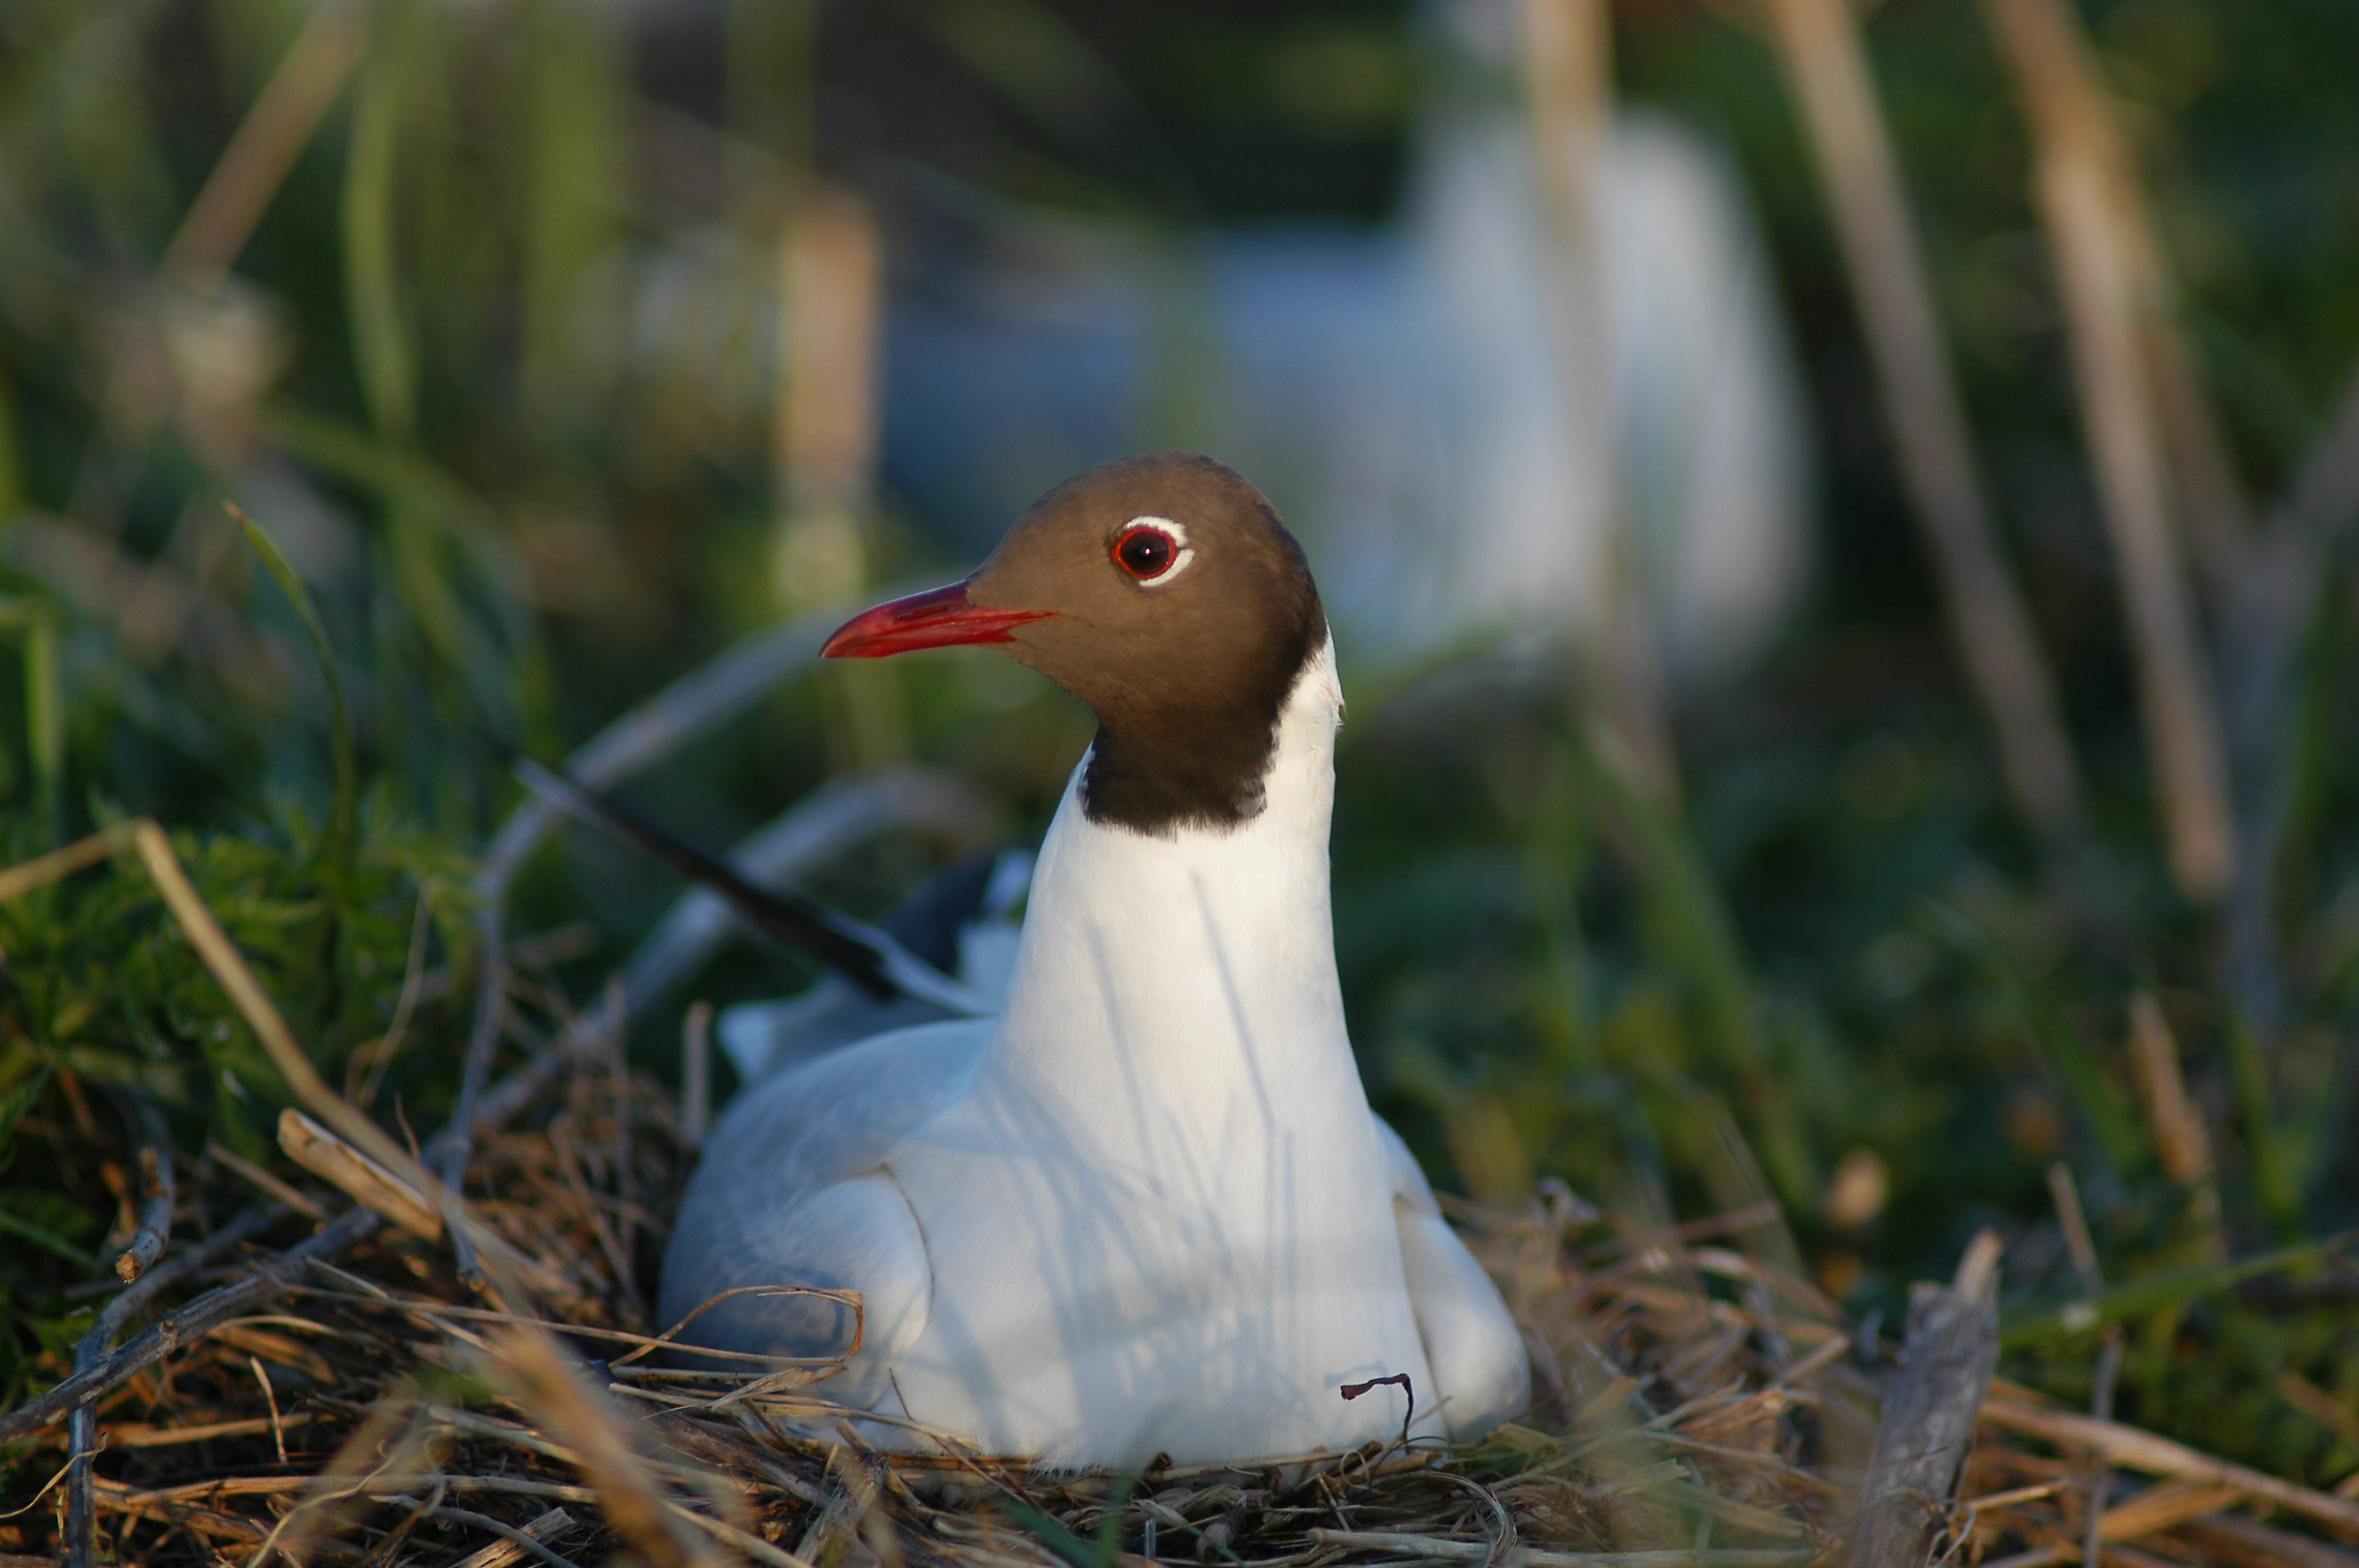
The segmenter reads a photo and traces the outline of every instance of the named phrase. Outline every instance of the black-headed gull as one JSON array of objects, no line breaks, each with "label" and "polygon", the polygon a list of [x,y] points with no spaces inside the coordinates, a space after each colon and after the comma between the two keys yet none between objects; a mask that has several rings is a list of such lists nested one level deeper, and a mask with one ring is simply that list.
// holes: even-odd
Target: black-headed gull
[{"label": "black-headed gull", "polygon": [[[1071,1465],[1244,1461],[1346,1449],[1398,1433],[1407,1411],[1399,1387],[1347,1401],[1344,1387],[1407,1374],[1418,1433],[1467,1438],[1521,1411],[1530,1378],[1521,1337],[1496,1290],[1445,1221],[1406,1146],[1370,1109],[1346,1032],[1332,943],[1328,848],[1341,693],[1321,602],[1300,552],[1258,491],[1210,458],[1166,451],[1092,469],[1040,499],[967,580],[868,611],[834,634],[829,656],[875,656],[949,644],[990,643],[1056,681],[1095,710],[1100,725],[1043,841],[1004,1012],[882,1033],[767,1077],[722,1116],[682,1204],[665,1262],[661,1310],[674,1321],[734,1286],[795,1283],[859,1291],[866,1312],[861,1352],[824,1389],[841,1402],[947,1430],[994,1452]],[[850,1344],[851,1314],[810,1296],[736,1295],[696,1317],[685,1337],[709,1347],[777,1355],[834,1354]],[[914,1442],[879,1422],[877,1442]]]}]

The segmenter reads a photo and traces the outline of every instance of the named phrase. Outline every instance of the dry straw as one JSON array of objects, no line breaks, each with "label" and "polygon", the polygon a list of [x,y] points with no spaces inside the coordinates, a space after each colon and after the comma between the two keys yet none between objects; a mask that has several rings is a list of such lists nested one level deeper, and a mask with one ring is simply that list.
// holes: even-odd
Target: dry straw
[{"label": "dry straw", "polygon": [[[1160,1465],[1141,1476],[1042,1472],[906,1422],[890,1427],[914,1452],[880,1452],[886,1425],[829,1400],[830,1362],[695,1372],[669,1365],[623,1264],[644,1270],[690,1157],[671,1096],[585,1052],[531,1103],[534,1125],[484,1132],[470,1175],[473,1224],[562,1289],[566,1310],[549,1317],[486,1303],[440,1248],[407,1229],[377,1227],[341,1258],[279,1267],[279,1287],[179,1346],[169,1378],[115,1385],[92,1405],[98,1463],[89,1483],[94,1559],[150,1562],[588,1564],[606,1561],[1013,1568],[1142,1568],[1142,1560],[1275,1568],[1375,1563],[1797,1565],[1818,1561],[1908,1562],[1973,1552],[2019,1563],[2074,1561],[2084,1524],[2074,1476],[2093,1458],[2151,1482],[2112,1497],[2098,1528],[2108,1547],[2193,1562],[2232,1539],[2246,1561],[2347,1565],[2359,1558],[2251,1517],[2273,1507],[2321,1531],[2359,1541],[2359,1503],[2315,1493],[2003,1384],[1985,1401],[1995,1247],[1973,1249],[1954,1287],[1925,1288],[1905,1359],[1871,1346],[1812,1288],[1764,1262],[1780,1222],[1771,1207],[1648,1235],[1604,1226],[1558,1189],[1517,1214],[1456,1210],[1526,1325],[1541,1379],[1527,1418],[1469,1449],[1416,1443],[1240,1465]],[[1886,1508],[1903,1544],[1893,1556],[1852,1531],[1861,1489]],[[290,1162],[271,1177],[324,1210],[345,1201],[337,1186]],[[627,1258],[607,1243],[635,1191],[642,1246]],[[224,1206],[243,1182],[224,1167],[192,1200]],[[1940,1453],[1911,1437],[1938,1427],[1952,1435]]]}]

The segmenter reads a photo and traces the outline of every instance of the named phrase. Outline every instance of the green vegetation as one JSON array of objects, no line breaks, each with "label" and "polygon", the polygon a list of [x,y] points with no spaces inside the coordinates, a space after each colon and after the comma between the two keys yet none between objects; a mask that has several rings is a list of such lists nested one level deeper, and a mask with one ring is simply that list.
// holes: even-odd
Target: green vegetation
[{"label": "green vegetation", "polygon": [[[804,518],[774,448],[777,235],[818,172],[848,178],[865,153],[929,159],[993,194],[1122,216],[1160,234],[1205,216],[1382,208],[1421,78],[1417,30],[1389,5],[1225,6],[1180,48],[1152,8],[1070,0],[852,7],[857,18],[744,0],[727,11],[726,63],[680,64],[593,5],[15,0],[0,10],[0,830],[11,865],[135,814],[157,817],[321,1069],[398,1135],[441,1126],[455,1096],[473,992],[470,863],[518,797],[506,757],[560,758],[615,715],[780,613],[775,559]],[[2093,823],[2083,859],[2058,871],[2008,807],[1905,508],[1816,180],[1764,39],[1710,7],[1629,5],[1617,43],[1622,90],[1722,128],[1763,205],[1827,452],[1819,592],[1767,666],[1678,716],[1685,804],[1653,797],[1559,697],[1504,692],[1461,667],[1355,703],[1341,763],[1335,894],[1348,1000],[1372,1091],[1448,1184],[1509,1205],[1556,1176],[1631,1229],[1775,1199],[1825,1291],[1893,1336],[1912,1279],[1944,1276],[1979,1226],[2006,1236],[2007,1377],[2085,1403],[2107,1323],[2123,1326],[2122,1417],[2312,1487],[2359,1473],[2359,1275],[2343,1238],[2359,1224],[2359,529],[2321,555],[2261,752],[2284,762],[2260,979],[2240,968],[2222,905],[2183,898],[2170,880],[2018,112],[1973,4],[1891,0],[1867,24],[1997,509],[2063,692]],[[2250,495],[2287,496],[2318,449],[2359,344],[2358,13],[2344,1],[2113,0],[2086,9],[2183,293],[2176,311]],[[132,1210],[137,1105],[163,1111],[185,1170],[211,1145],[262,1160],[287,1091],[128,854],[0,905],[0,1404],[60,1379]],[[842,772],[915,760],[972,781],[1011,822],[1038,830],[1087,730],[1071,703],[976,654],[842,677],[814,673],[631,786],[633,803],[719,848]],[[576,838],[534,859],[509,905],[512,933],[592,927],[547,976],[585,1006],[678,890],[604,843]],[[845,857],[810,891],[872,914],[929,868],[914,835]],[[866,584],[950,568],[886,496],[861,512]],[[698,988],[721,1001],[802,984],[809,971],[767,952],[716,965]],[[2084,1205],[2105,1292],[2089,1310],[2049,1174],[2060,1161]],[[2202,1140],[2193,1160],[2132,1025],[2142,996]],[[638,1061],[672,1076],[676,1012],[634,1039]],[[20,1448],[0,1491],[27,1496],[55,1461]],[[829,93],[862,95],[884,128],[834,125]],[[1339,107],[1305,86],[1338,70],[1357,85]],[[431,977],[385,1051],[408,978]]]}]

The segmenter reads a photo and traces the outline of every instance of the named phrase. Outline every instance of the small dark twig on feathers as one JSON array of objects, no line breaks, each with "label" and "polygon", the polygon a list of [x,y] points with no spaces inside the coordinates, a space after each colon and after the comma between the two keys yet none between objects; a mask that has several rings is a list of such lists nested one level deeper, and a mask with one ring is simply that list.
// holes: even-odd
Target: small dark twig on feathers
[{"label": "small dark twig on feathers", "polygon": [[1379,1386],[1399,1386],[1408,1396],[1408,1410],[1404,1416],[1399,1444],[1407,1445],[1415,1411],[1415,1398],[1412,1379],[1409,1374],[1402,1373],[1375,1378],[1360,1383],[1343,1385],[1339,1390],[1342,1399],[1347,1401],[1354,1400]]}]

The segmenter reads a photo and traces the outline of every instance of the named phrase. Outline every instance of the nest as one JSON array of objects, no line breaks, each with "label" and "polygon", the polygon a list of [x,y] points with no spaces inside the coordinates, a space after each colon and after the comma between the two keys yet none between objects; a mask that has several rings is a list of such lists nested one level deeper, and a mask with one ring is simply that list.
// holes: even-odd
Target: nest
[{"label": "nest", "polygon": [[[1777,1259],[1785,1232],[1768,1206],[1647,1235],[1617,1228],[1555,1186],[1514,1216],[1459,1207],[1457,1217],[1525,1325],[1538,1378],[1531,1414],[1470,1447],[1409,1442],[1246,1465],[1156,1465],[1142,1474],[1048,1473],[939,1436],[932,1453],[878,1453],[828,1398],[828,1363],[715,1374],[665,1366],[646,1296],[667,1215],[693,1157],[674,1098],[609,1055],[545,1076],[524,1129],[485,1136],[472,1164],[473,1209],[488,1234],[480,1281],[462,1280],[450,1249],[342,1206],[344,1195],[292,1162],[264,1171],[217,1156],[190,1175],[188,1204],[219,1233],[259,1187],[282,1242],[298,1213],[318,1227],[297,1262],[254,1245],[187,1282],[276,1281],[245,1311],[99,1398],[89,1497],[98,1557],[157,1564],[291,1561],[376,1565],[735,1562],[862,1568],[1143,1568],[1146,1561],[1214,1565],[1809,1563],[1859,1547],[1859,1497],[1907,1454],[1878,1450],[1876,1408],[1900,1373],[1898,1347],[1860,1330]],[[2080,1560],[2093,1497],[2109,1562],[2359,1564],[2359,1555],[2252,1517],[2275,1508],[2325,1535],[2359,1542],[2359,1504],[2280,1483],[2004,1384],[1963,1390],[1965,1421],[1979,1429],[1962,1492],[1899,1498],[1907,1556],[2024,1567]]]},{"label": "nest", "polygon": [[[123,1291],[49,1367],[59,1386],[0,1420],[0,1440],[58,1453],[52,1481],[0,1521],[0,1568],[48,1543],[68,1563],[456,1564],[757,1562],[783,1568],[1144,1568],[1148,1562],[1270,1568],[1704,1563],[1762,1568],[1845,1556],[1870,1568],[1952,1561],[2010,1568],[2082,1561],[2359,1568],[2359,1481],[2319,1493],[1996,1381],[1995,1236],[1977,1238],[1950,1285],[1919,1285],[1902,1345],[1851,1322],[1811,1286],[1774,1204],[1677,1227],[1612,1222],[1550,1184],[1516,1213],[1452,1208],[1524,1327],[1537,1377],[1527,1417],[1464,1447],[1407,1438],[1351,1452],[1117,1474],[1048,1470],[919,1428],[918,1452],[878,1453],[859,1432],[875,1419],[829,1399],[833,1361],[693,1371],[668,1363],[646,1292],[702,1124],[702,1008],[690,1010],[688,1104],[625,1065],[623,988],[576,1017],[556,986],[516,975],[494,926],[452,1130],[406,1149],[321,1080],[152,823],[133,820],[0,877],[0,898],[130,849],[313,1120],[288,1109],[272,1169],[214,1148],[180,1181],[160,1121],[139,1126],[139,1205],[124,1190]],[[503,1032],[532,1047],[512,1076],[486,1082]],[[169,1292],[180,1300],[117,1347]],[[538,1008],[549,1033],[522,1026],[518,1007]]]}]

